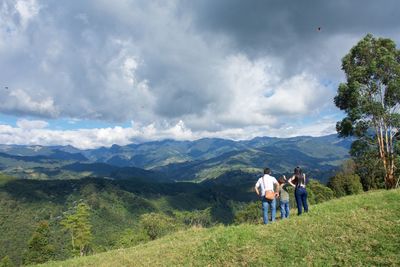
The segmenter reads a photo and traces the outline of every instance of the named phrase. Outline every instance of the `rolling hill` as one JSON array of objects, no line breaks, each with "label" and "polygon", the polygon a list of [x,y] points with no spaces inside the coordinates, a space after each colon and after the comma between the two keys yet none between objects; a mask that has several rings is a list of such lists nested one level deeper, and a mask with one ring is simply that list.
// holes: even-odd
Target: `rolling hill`
[{"label": "rolling hill", "polygon": [[399,242],[400,238],[400,212],[398,205],[400,198],[400,189],[390,191],[376,191],[334,200],[313,206],[309,213],[299,217],[293,216],[287,220],[277,222],[271,225],[252,225],[222,226],[205,229],[195,228],[170,235],[163,238],[130,248],[111,251],[91,256],[72,259],[62,262],[51,262],[39,266],[261,266],[265,265],[273,266],[400,266]]}]

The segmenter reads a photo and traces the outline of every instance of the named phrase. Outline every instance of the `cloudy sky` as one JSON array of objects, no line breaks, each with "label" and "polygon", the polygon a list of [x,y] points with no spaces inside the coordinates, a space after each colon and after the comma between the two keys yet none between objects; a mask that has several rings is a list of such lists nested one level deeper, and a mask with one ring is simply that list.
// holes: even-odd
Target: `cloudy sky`
[{"label": "cloudy sky", "polygon": [[342,57],[367,33],[393,39],[400,47],[400,2],[396,0],[375,1],[365,0],[305,1],[235,0],[201,0],[197,1],[177,0],[160,1],[136,0],[0,0],[0,144],[72,145],[81,148],[88,148],[168,138],[190,140],[206,137],[218,137],[234,139],[247,139],[257,136],[272,136],[285,137],[301,135],[318,136],[335,132],[335,124],[343,115],[332,103],[338,84],[345,79],[340,67]]}]

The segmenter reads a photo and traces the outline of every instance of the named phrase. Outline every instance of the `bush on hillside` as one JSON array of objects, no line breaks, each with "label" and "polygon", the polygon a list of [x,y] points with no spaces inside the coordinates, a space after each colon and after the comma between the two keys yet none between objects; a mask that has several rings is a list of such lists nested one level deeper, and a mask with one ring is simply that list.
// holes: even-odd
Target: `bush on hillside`
[{"label": "bush on hillside", "polygon": [[382,162],[379,159],[378,152],[375,148],[370,146],[366,143],[361,140],[357,140],[353,142],[351,147],[350,154],[354,161],[354,169],[350,172],[341,170],[343,174],[357,174],[360,178],[363,190],[367,191],[373,189],[385,188],[384,178],[385,174]]},{"label": "bush on hillside", "polygon": [[260,203],[258,200],[257,202],[253,202],[246,205],[240,210],[235,214],[234,223],[239,224],[245,223],[254,224],[258,224],[262,222],[262,216]]},{"label": "bush on hillside", "polygon": [[28,264],[43,263],[53,258],[55,253],[54,246],[50,244],[50,232],[49,223],[46,221],[42,221],[38,223],[38,224],[28,243],[28,249],[24,256],[24,264]]},{"label": "bush on hillside", "polygon": [[149,235],[145,232],[143,228],[138,228],[140,229],[127,229],[122,233],[120,238],[117,242],[117,247],[122,248],[126,248],[138,245],[139,244],[148,242],[150,240]]},{"label": "bush on hillside", "polygon": [[0,263],[0,267],[11,267],[15,266],[11,260],[8,256],[4,256],[1,260]]},{"label": "bush on hillside", "polygon": [[189,227],[195,226],[206,227],[210,227],[214,225],[215,225],[215,223],[212,218],[211,212],[211,208],[207,208],[203,210],[187,211],[174,211],[174,215],[177,220],[183,224]]},{"label": "bush on hillside", "polygon": [[179,223],[173,218],[164,214],[160,213],[149,213],[141,215],[139,222],[141,227],[151,240],[159,238],[167,234],[175,231],[179,229],[180,227]]},{"label": "bush on hillside", "polygon": [[334,192],[328,187],[324,185],[318,181],[313,179],[310,179],[307,186],[309,204],[315,204],[324,202],[334,198]]},{"label": "bush on hillside", "polygon": [[172,214],[174,218],[160,213],[148,213],[141,216],[139,222],[139,226],[135,229],[126,229],[121,235],[117,243],[117,247],[122,247],[127,248],[159,238],[169,233],[175,232],[180,229],[184,229],[188,227],[210,227],[215,225],[215,223],[212,219],[211,212],[211,207],[203,210],[187,211],[173,211]]},{"label": "bush on hillside", "polygon": [[363,189],[360,178],[357,174],[351,174],[339,173],[329,179],[328,185],[334,192],[336,197],[340,197],[348,195],[357,194],[363,191]]}]

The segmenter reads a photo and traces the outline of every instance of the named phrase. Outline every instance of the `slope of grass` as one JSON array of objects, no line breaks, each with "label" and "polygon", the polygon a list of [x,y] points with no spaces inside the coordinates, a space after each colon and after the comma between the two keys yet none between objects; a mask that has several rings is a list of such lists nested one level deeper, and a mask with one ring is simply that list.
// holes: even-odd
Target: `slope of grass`
[{"label": "slope of grass", "polygon": [[299,217],[293,216],[288,220],[278,222],[268,225],[242,225],[225,227],[221,226],[208,229],[193,229],[177,233],[158,240],[124,250],[116,250],[91,256],[72,259],[62,262],[52,262],[42,266],[174,266],[178,265],[191,266],[280,266],[286,265],[307,266],[400,266],[400,189],[391,191],[378,191],[339,199],[313,206],[309,213]]}]

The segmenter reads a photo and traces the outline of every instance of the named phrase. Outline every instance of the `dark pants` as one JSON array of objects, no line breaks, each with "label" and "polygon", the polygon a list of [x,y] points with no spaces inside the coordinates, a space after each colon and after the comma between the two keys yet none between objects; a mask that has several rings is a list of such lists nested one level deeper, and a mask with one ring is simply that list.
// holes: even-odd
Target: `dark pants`
[{"label": "dark pants", "polygon": [[304,212],[308,212],[307,196],[307,192],[305,188],[301,187],[297,187],[295,191],[295,197],[297,205],[298,211],[298,215],[302,214],[302,207],[304,207]]}]

